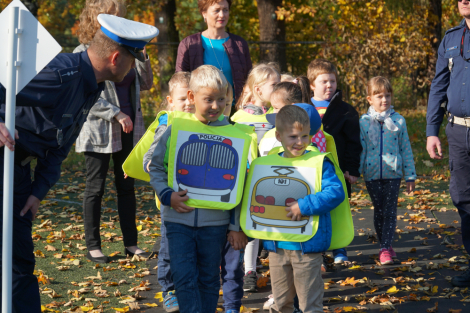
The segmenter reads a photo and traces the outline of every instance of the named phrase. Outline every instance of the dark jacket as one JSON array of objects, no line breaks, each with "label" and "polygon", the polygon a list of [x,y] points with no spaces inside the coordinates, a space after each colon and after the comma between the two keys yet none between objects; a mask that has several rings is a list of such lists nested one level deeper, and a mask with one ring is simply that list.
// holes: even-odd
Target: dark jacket
[{"label": "dark jacket", "polygon": [[[252,67],[251,59],[247,42],[242,37],[229,33],[229,39],[223,44],[229,59],[232,71],[234,86],[234,95],[235,101],[237,101],[243,89],[245,82]],[[176,72],[183,71],[191,72],[201,65],[204,65],[203,56],[204,58],[204,51],[202,43],[201,33],[197,33],[187,37],[181,41],[178,48],[178,52],[176,64]]]},{"label": "dark jacket", "polygon": [[334,138],[337,151],[340,169],[344,172],[348,171],[350,175],[359,177],[360,157],[362,150],[362,146],[360,140],[360,129],[358,112],[349,104],[342,100],[342,93],[339,89],[331,100],[329,105],[322,120],[323,129]]}]

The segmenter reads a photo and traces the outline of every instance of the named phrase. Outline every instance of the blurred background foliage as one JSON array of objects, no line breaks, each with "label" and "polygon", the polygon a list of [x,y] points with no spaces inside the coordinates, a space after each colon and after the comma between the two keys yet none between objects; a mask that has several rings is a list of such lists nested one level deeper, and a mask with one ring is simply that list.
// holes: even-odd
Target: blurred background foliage
[{"label": "blurred background foliage", "polygon": [[[264,61],[278,61],[281,67],[296,75],[306,74],[308,64],[315,58],[326,58],[336,63],[340,72],[340,86],[347,100],[362,112],[365,108],[365,84],[370,77],[384,75],[392,80],[395,92],[395,107],[411,108],[425,107],[429,89],[434,73],[437,48],[446,30],[459,24],[462,18],[459,14],[456,0],[396,0],[392,1],[376,0],[233,0],[228,28],[229,32],[239,35],[249,42],[253,63]],[[147,115],[154,115],[167,91],[166,83],[174,70],[177,42],[189,35],[206,28],[197,6],[197,0],[128,0],[128,18],[154,25],[161,29],[161,34],[148,49],[154,71],[154,87],[143,95],[143,103]],[[64,48],[64,52],[71,52],[78,43],[75,34],[78,24],[78,18],[86,0],[22,0]],[[260,26],[260,18],[271,19],[279,33],[286,34],[274,43],[268,43],[263,39],[271,37]],[[258,5],[269,3],[279,3],[275,12],[258,11]],[[12,1],[0,0],[0,11]],[[161,46],[162,41],[174,44]]]}]

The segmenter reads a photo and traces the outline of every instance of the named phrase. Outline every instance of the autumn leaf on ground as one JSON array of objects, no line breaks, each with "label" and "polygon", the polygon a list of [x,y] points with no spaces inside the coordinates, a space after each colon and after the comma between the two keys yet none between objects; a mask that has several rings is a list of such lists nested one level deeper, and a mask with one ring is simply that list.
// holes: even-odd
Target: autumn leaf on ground
[{"label": "autumn leaf on ground", "polygon": [[462,309],[449,309],[449,313],[461,313],[462,311]]},{"label": "autumn leaf on ground", "polygon": [[392,294],[394,294],[400,291],[395,287],[397,286],[394,286],[390,288],[387,290],[387,293]]},{"label": "autumn leaf on ground", "polygon": [[119,308],[113,308],[115,307],[111,308],[117,312],[127,312],[129,311],[129,307]]},{"label": "autumn leaf on ground", "polygon": [[35,257],[45,258],[45,256],[42,251],[38,250],[34,252]]},{"label": "autumn leaf on ground", "polygon": [[46,245],[48,246],[45,246],[45,249],[48,251],[57,251],[57,248],[54,247],[50,245]]},{"label": "autumn leaf on ground", "polygon": [[38,278],[38,283],[43,283],[43,285],[50,284],[50,283],[49,279],[45,276],[43,272],[41,272]]},{"label": "autumn leaf on ground", "polygon": [[121,253],[122,252],[116,251],[114,252],[110,254],[109,253],[109,257],[113,257]]},{"label": "autumn leaf on ground", "polygon": [[259,308],[249,308],[242,305],[240,308],[240,313],[250,313],[259,311]]},{"label": "autumn leaf on ground", "polygon": [[155,294],[154,298],[160,300],[158,301],[163,302],[163,299],[162,292],[159,292]]},{"label": "autumn leaf on ground", "polygon": [[267,286],[268,281],[269,283],[269,278],[267,277],[262,276],[258,278],[257,283],[257,287],[260,288]]},{"label": "autumn leaf on ground", "polygon": [[102,278],[100,273],[98,270],[97,276],[93,276],[85,277],[84,279],[98,280],[102,280]]},{"label": "autumn leaf on ground", "polygon": [[158,307],[158,305],[154,303],[145,303],[141,304],[149,307]]},{"label": "autumn leaf on ground", "polygon": [[438,309],[438,302],[436,302],[434,307],[430,308],[427,309],[426,312],[431,313],[436,313]]}]

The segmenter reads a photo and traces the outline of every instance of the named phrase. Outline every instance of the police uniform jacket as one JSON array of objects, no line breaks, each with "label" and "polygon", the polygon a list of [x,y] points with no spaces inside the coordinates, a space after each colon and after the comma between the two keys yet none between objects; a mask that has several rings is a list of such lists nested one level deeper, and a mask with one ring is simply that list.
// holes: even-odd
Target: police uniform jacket
[{"label": "police uniform jacket", "polygon": [[470,61],[464,60],[470,58],[470,32],[464,19],[457,27],[452,28],[447,31],[442,41],[438,50],[438,58],[436,66],[436,75],[432,82],[428,103],[427,116],[427,136],[438,136],[440,126],[442,122],[445,111],[443,103],[447,102],[447,109],[452,115],[463,118],[470,117]]},{"label": "police uniform jacket", "polygon": [[[84,125],[76,142],[75,151],[78,152],[115,153],[122,149],[121,132],[121,124],[114,118],[120,111],[119,101],[114,82],[106,81],[105,83],[106,87],[98,100],[91,109]],[[131,70],[136,70],[136,77],[134,83],[131,87],[131,103],[135,114],[135,118],[133,122],[133,136],[134,146],[138,142],[145,132],[145,128],[140,101],[140,90],[150,90],[154,81],[149,58],[145,62],[135,61],[136,68]],[[81,52],[86,50],[88,47],[82,44],[75,49],[74,52]]]},{"label": "police uniform jacket", "polygon": [[[37,157],[37,165],[34,172],[34,180],[31,194],[41,200],[45,197],[51,187],[57,182],[60,177],[62,161],[66,158],[80,131],[87,117],[89,111],[98,99],[105,86],[104,82],[98,84],[87,51],[75,54],[62,53],[55,57],[17,96],[16,105],[16,128],[19,134],[19,138],[16,142],[15,151],[15,160],[17,154],[27,155]],[[5,117],[5,99],[0,99],[0,116],[3,121]]]}]

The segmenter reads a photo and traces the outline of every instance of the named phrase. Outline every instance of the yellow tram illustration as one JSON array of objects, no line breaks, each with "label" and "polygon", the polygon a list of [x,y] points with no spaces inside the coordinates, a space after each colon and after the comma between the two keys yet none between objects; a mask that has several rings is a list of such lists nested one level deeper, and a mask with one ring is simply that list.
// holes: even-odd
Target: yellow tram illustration
[{"label": "yellow tram illustration", "polygon": [[303,180],[293,177],[287,176],[296,172],[296,167],[272,166],[273,170],[278,176],[274,176],[264,177],[260,179],[255,183],[252,194],[250,208],[250,216],[253,222],[253,228],[256,229],[257,224],[269,227],[291,228],[292,229],[299,228],[302,234],[305,230],[305,226],[310,222],[310,216],[302,217],[300,221],[292,221],[287,215],[288,212],[285,209],[289,203],[305,197],[311,193],[310,186]]}]

